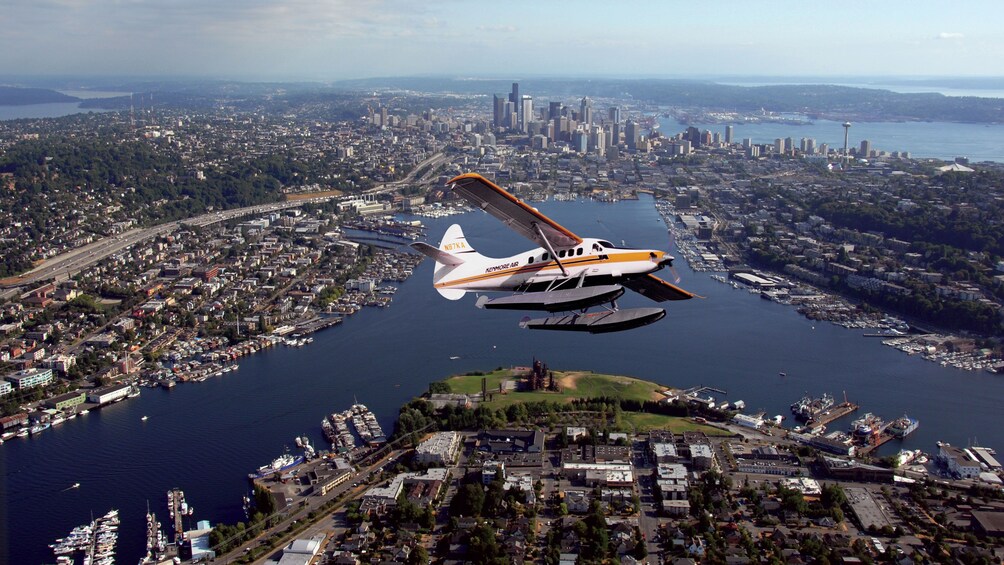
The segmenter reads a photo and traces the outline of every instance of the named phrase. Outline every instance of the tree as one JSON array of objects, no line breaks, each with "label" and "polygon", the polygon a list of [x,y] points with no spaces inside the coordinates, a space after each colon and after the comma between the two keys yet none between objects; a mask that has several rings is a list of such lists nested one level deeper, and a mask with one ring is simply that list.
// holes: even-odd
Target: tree
[{"label": "tree", "polygon": [[408,565],[427,565],[430,561],[430,557],[427,549],[422,545],[418,543],[412,550],[408,557]]}]

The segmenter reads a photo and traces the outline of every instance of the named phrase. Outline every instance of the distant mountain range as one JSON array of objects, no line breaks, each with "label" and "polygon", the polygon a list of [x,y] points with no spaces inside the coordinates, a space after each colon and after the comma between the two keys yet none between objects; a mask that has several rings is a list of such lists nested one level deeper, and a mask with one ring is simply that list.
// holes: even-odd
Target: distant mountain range
[{"label": "distant mountain range", "polygon": [[0,105],[28,105],[50,103],[63,103],[76,102],[82,99],[66,95],[51,89],[37,88],[27,88],[4,86],[0,86]]}]

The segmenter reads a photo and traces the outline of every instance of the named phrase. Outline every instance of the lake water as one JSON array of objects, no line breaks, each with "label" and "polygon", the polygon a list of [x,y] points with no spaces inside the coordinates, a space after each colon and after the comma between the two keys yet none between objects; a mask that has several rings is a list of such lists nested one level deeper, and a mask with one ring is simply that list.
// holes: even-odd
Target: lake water
[{"label": "lake water", "polygon": [[[402,284],[390,308],[364,310],[341,325],[315,334],[315,343],[299,349],[278,348],[240,361],[240,370],[202,383],[180,385],[173,390],[143,389],[142,396],[70,421],[33,439],[11,440],[0,448],[0,563],[28,564],[54,561],[46,544],[111,508],[121,509],[119,561],[134,563],[143,552],[144,514],[148,503],[166,521],[166,490],[183,488],[198,520],[242,520],[241,497],[247,490],[247,473],[282,453],[296,435],[305,434],[324,446],[319,424],[327,413],[345,409],[356,400],[370,406],[388,430],[400,405],[426,390],[429,382],[455,373],[528,363],[536,356],[557,370],[588,370],[637,376],[681,388],[704,383],[728,390],[728,400],[745,400],[748,410],[789,415],[789,405],[806,393],[843,395],[888,420],[906,413],[921,420],[920,428],[903,442],[890,442],[880,454],[904,448],[934,451],[936,439],[964,445],[976,437],[984,445],[1004,447],[1004,432],[997,419],[1004,378],[946,368],[895,351],[855,331],[804,319],[793,310],[719,283],[680,264],[681,286],[707,298],[669,304],[667,318],[655,324],[623,333],[592,335],[534,332],[516,327],[523,313],[477,310],[472,296],[456,302],[443,299],[431,288],[432,262],[424,261],[411,279]],[[669,247],[668,235],[649,198],[610,204],[591,202],[534,204],[574,232],[638,246]],[[440,220],[421,219],[429,226],[429,242],[437,243],[450,223],[462,223],[471,244],[484,254],[502,256],[532,246],[481,212]],[[645,299],[631,294],[621,301],[624,307],[649,305]],[[63,490],[79,481],[80,489]]]}]

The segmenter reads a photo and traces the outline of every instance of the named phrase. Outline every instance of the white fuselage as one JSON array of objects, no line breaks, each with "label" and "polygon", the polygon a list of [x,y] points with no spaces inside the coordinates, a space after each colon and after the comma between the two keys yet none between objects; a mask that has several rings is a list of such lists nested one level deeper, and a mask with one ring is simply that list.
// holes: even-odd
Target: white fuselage
[{"label": "white fuselage", "polygon": [[615,283],[624,277],[631,278],[658,270],[665,255],[664,251],[636,249],[620,249],[603,240],[585,239],[576,246],[557,249],[559,265],[550,252],[540,247],[506,258],[491,258],[479,255],[473,258],[467,257],[465,263],[451,270],[435,283],[436,289],[472,291],[509,291],[547,285],[565,288],[579,285],[584,286]]}]

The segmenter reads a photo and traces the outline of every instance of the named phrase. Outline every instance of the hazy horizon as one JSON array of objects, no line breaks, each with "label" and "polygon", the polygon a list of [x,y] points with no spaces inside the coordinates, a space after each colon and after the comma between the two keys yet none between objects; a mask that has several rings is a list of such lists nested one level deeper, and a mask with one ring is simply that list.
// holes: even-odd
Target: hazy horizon
[{"label": "hazy horizon", "polygon": [[412,76],[527,76],[643,78],[766,77],[872,77],[879,78],[996,77],[1004,75],[1004,42],[997,25],[1004,17],[1004,4],[983,0],[966,3],[966,10],[945,11],[943,3],[894,1],[868,6],[868,10],[802,3],[693,5],[681,3],[533,2],[513,0],[502,10],[487,11],[478,3],[444,0],[414,3],[397,0],[225,0],[208,3],[190,0],[121,3],[114,0],[15,0],[0,16],[5,31],[0,41],[0,75],[147,78],[157,77],[220,78],[224,80],[333,82],[369,78]]}]

